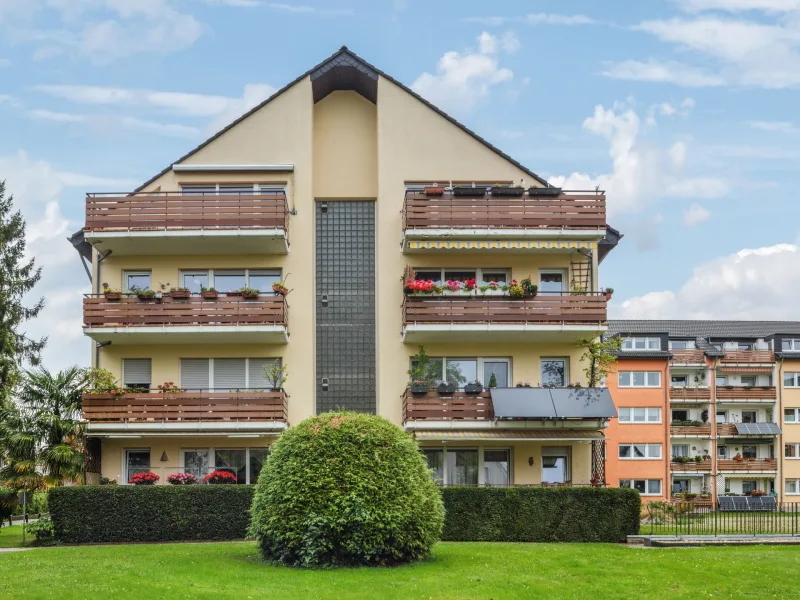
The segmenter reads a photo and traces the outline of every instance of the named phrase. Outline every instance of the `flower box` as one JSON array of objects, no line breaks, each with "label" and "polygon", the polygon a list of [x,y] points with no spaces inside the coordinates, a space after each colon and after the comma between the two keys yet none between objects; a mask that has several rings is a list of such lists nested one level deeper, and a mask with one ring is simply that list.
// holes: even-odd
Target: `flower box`
[{"label": "flower box", "polygon": [[170,297],[174,299],[189,299],[191,296],[191,291],[187,289],[185,290],[170,290]]},{"label": "flower box", "polygon": [[425,385],[410,385],[410,392],[414,395],[426,395],[429,391],[429,386]]},{"label": "flower box", "polygon": [[201,291],[201,297],[205,300],[215,300],[218,298],[219,294],[216,290],[203,290],[205,291]]},{"label": "flower box", "polygon": [[454,196],[459,197],[472,197],[476,198],[485,196],[486,192],[486,187],[454,187],[453,192]]},{"label": "flower box", "polygon": [[424,194],[429,197],[441,197],[444,193],[445,188],[442,186],[429,186],[424,188]]},{"label": "flower box", "polygon": [[546,187],[532,187],[528,189],[529,196],[559,196],[562,192],[562,188]]},{"label": "flower box", "polygon": [[156,295],[155,291],[149,290],[137,291],[136,294],[137,298],[142,301],[150,301],[154,299]]},{"label": "flower box", "polygon": [[229,471],[220,470],[216,470],[205,476],[204,481],[208,484],[237,484],[237,477]]},{"label": "flower box", "polygon": [[524,193],[525,189],[521,187],[503,186],[493,186],[490,190],[492,196],[513,197],[522,197]]},{"label": "flower box", "polygon": [[120,301],[122,296],[122,292],[106,292],[105,291],[104,296],[107,301]]},{"label": "flower box", "polygon": [[282,296],[288,296],[289,290],[286,286],[281,283],[272,283],[272,288],[273,292]]},{"label": "flower box", "polygon": [[475,395],[479,394],[483,392],[483,385],[479,383],[474,384],[467,384],[464,389],[465,393],[471,395]]},{"label": "flower box", "polygon": [[443,382],[445,383],[440,383],[437,387],[437,392],[440,394],[454,394],[456,390],[456,383],[449,383]]}]

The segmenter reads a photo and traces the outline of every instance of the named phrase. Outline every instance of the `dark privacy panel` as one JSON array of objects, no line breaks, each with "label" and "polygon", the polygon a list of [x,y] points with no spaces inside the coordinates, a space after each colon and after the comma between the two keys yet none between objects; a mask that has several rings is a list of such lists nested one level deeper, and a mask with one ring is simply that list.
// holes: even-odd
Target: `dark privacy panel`
[{"label": "dark privacy panel", "polygon": [[353,201],[316,202],[316,405],[318,413],[331,410],[342,409],[374,413],[376,409],[375,222],[375,202]]}]

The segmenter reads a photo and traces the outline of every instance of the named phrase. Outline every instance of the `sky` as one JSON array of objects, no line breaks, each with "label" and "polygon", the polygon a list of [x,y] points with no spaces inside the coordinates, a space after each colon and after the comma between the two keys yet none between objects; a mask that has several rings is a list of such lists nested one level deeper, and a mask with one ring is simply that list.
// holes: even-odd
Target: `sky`
[{"label": "sky", "polygon": [[800,212],[794,195],[800,184],[800,0],[610,0],[604,2],[557,0],[353,0],[270,2],[263,0],[0,0],[0,173],[27,220],[28,251],[44,269],[36,292],[46,298],[46,309],[27,331],[50,337],[43,361],[51,370],[89,362],[91,346],[81,332],[81,294],[91,291],[85,272],[65,237],[82,227],[86,191],[130,191],[254,105],[344,45],[410,87],[555,185],[578,190],[599,186],[608,193],[609,223],[626,236],[601,266],[601,285],[616,289],[609,311],[612,318],[697,318],[800,319]]}]

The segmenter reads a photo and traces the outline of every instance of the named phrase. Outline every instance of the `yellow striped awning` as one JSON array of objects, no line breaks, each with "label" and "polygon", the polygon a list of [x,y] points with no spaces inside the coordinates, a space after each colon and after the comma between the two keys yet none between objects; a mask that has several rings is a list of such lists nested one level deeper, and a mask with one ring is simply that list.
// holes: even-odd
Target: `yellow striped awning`
[{"label": "yellow striped awning", "polygon": [[719,370],[726,373],[758,373],[771,374],[773,370],[772,367],[723,367]]},{"label": "yellow striped awning", "polygon": [[416,250],[425,249],[444,249],[511,250],[515,249],[526,250],[555,250],[586,249],[593,250],[597,248],[597,242],[575,241],[542,241],[520,240],[452,240],[448,241],[407,241],[408,249]]}]

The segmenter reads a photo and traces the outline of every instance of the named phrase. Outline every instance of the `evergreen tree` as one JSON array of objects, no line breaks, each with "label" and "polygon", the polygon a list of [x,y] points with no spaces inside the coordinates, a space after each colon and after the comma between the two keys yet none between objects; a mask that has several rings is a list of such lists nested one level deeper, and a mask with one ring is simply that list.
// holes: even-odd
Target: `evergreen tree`
[{"label": "evergreen tree", "polygon": [[27,321],[37,316],[44,306],[44,298],[39,299],[33,306],[26,306],[23,302],[23,297],[32,290],[41,277],[41,268],[35,266],[34,259],[25,260],[25,223],[19,211],[13,212],[13,196],[5,197],[5,181],[0,181],[0,404],[8,398],[19,380],[22,363],[39,364],[40,354],[46,342],[46,338],[35,340],[28,337],[20,328]]}]

